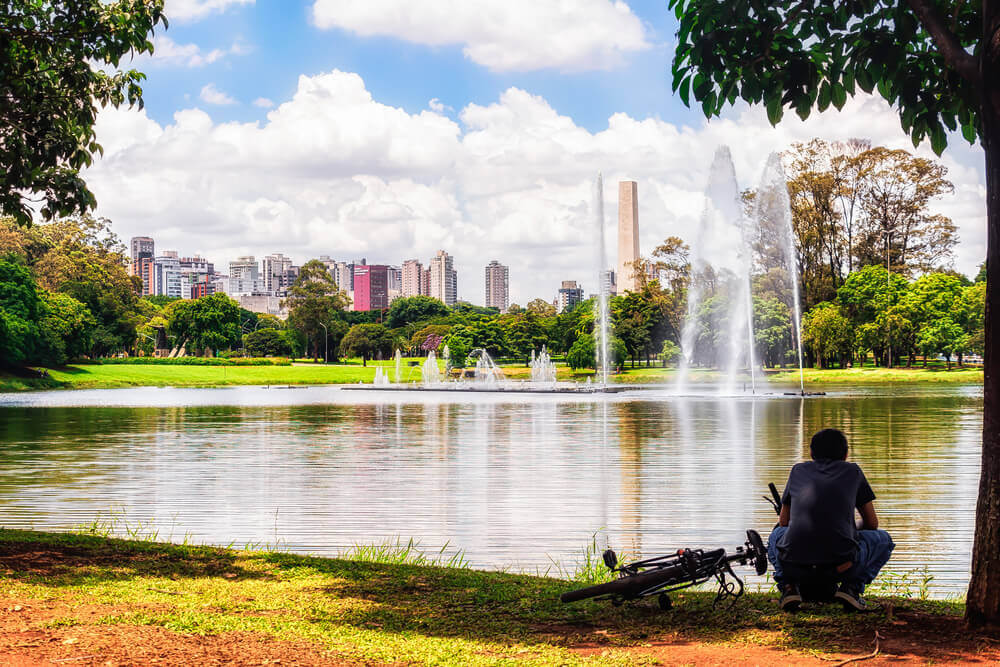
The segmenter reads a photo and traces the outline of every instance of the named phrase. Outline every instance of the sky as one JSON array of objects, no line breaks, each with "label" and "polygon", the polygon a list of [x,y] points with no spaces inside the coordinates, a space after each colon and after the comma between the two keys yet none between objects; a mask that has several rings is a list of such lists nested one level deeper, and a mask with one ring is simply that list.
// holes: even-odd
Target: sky
[{"label": "sky", "polygon": [[[158,249],[205,256],[223,273],[237,256],[282,252],[300,263],[319,256],[397,265],[412,257],[425,263],[440,248],[455,257],[460,299],[484,303],[484,266],[495,259],[510,267],[511,303],[554,298],[562,280],[576,280],[588,293],[596,290],[594,182],[602,172],[609,247],[614,248],[618,180],[638,182],[640,250],[645,256],[668,235],[692,239],[702,208],[709,166],[718,145],[730,146],[741,188],[755,187],[768,155],[817,136],[832,141],[863,136],[878,145],[914,150],[893,109],[879,98],[859,94],[840,112],[815,113],[804,123],[792,113],[772,129],[763,110],[739,104],[710,122],[670,93],[670,66],[677,22],[661,0],[165,0],[169,28],[156,30],[154,54],[138,56],[125,65],[145,72],[144,110],[104,109],[96,129],[105,154],[84,174],[98,201],[97,214],[109,218],[118,236],[152,235]],[[953,135],[942,159],[956,192],[934,202],[933,211],[949,216],[959,226],[954,268],[973,276],[985,256],[985,182],[982,150]],[[927,142],[914,152],[934,159]]]}]

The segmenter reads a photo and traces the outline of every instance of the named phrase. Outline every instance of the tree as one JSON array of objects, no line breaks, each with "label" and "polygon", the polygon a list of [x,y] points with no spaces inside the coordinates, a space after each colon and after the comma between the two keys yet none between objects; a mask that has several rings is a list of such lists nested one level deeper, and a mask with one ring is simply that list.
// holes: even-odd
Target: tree
[{"label": "tree", "polygon": [[790,351],[793,347],[794,343],[792,332],[791,314],[787,305],[782,301],[773,297],[764,298],[754,297],[753,302],[753,330],[758,362],[769,368],[784,364]]},{"label": "tree", "polygon": [[926,158],[916,157],[905,151],[878,147],[869,151],[869,170],[860,198],[864,215],[855,244],[855,253],[859,266],[871,264],[888,264],[891,270],[909,275],[929,271],[951,262],[951,250],[957,241],[954,222],[943,216],[929,214],[927,207],[931,199],[954,190],[952,183],[945,179],[947,168]]},{"label": "tree", "polygon": [[5,258],[0,257],[0,364],[7,366],[20,366],[33,359],[36,353],[38,331],[37,322],[42,306],[33,277],[27,267],[17,261],[17,257],[12,255]]},{"label": "tree", "polygon": [[621,340],[625,345],[634,367],[636,359],[645,353],[652,351],[649,347],[654,344],[652,335],[655,324],[654,314],[655,310],[650,300],[648,287],[644,286],[637,292],[628,292],[624,295],[615,297],[611,300],[610,309],[613,316],[614,328],[614,335]]},{"label": "tree", "polygon": [[108,219],[82,216],[77,218],[66,218],[28,228],[19,227],[11,218],[0,219],[0,251],[13,250],[24,255],[40,288],[48,291],[65,293],[84,304],[94,317],[96,325],[92,333],[89,354],[94,357],[131,349],[136,337],[136,326],[142,320],[138,294],[142,279],[127,275],[125,249],[111,229]]},{"label": "tree", "polygon": [[361,356],[363,361],[363,366],[366,366],[368,360],[380,354],[385,357],[392,355],[392,336],[387,328],[379,324],[358,324],[351,327],[343,337],[340,344],[341,354],[345,356]]},{"label": "tree", "polygon": [[386,322],[390,328],[399,328],[409,324],[428,321],[438,317],[444,317],[450,314],[451,310],[440,300],[427,296],[415,296],[395,299],[390,306]]},{"label": "tree", "polygon": [[42,354],[44,362],[54,364],[64,364],[67,360],[85,355],[90,350],[92,334],[97,323],[86,306],[67,294],[43,292],[41,295],[44,313],[39,322],[40,339],[44,348]]},{"label": "tree", "polygon": [[[287,298],[281,303],[290,310],[288,320],[290,326],[300,331],[312,344],[313,359],[318,360],[332,346],[335,356],[340,340],[334,341],[332,335],[328,341],[327,336],[333,333],[333,326],[350,302],[345,293],[341,291],[327,269],[326,265],[318,260],[311,260],[302,266],[295,282],[288,290]],[[337,327],[339,332],[344,327]]]},{"label": "tree", "polygon": [[[833,298],[836,290],[843,281],[844,249],[847,244],[841,223],[842,219],[838,198],[844,186],[833,168],[833,149],[828,143],[815,138],[807,144],[797,143],[783,155],[788,165],[788,189],[803,302],[807,309],[816,303]],[[775,240],[763,246],[781,249],[782,244]],[[781,265],[780,260],[768,262],[770,266]]]},{"label": "tree", "polygon": [[246,335],[244,341],[244,346],[250,356],[257,357],[289,357],[293,351],[292,343],[287,336],[287,332],[268,327],[256,330]]},{"label": "tree", "polygon": [[193,300],[179,302],[174,308],[168,326],[169,333],[177,338],[179,345],[207,355],[236,346],[241,342],[241,332],[239,322],[240,306],[225,293],[216,293]]},{"label": "tree", "polygon": [[539,318],[535,312],[529,309],[514,316],[508,316],[504,321],[504,327],[507,343],[512,352],[525,360],[525,365],[529,365],[531,352],[538,349],[547,344],[548,340]]},{"label": "tree", "polygon": [[951,368],[951,357],[959,352],[965,345],[966,337],[961,327],[949,318],[939,318],[925,324],[919,331],[917,338],[917,344],[925,356],[936,353],[945,355],[948,370]]},{"label": "tree", "polygon": [[566,358],[566,362],[572,369],[576,370],[584,368],[596,368],[596,353],[594,336],[588,333],[585,333],[578,336],[568,351]]},{"label": "tree", "polygon": [[843,360],[851,355],[854,345],[854,337],[850,322],[842,313],[836,304],[829,302],[821,302],[809,310],[803,317],[802,327],[803,345],[808,347],[816,357],[820,368],[827,368],[833,360],[838,360],[843,368]]},{"label": "tree", "polygon": [[889,318],[888,313],[899,301],[909,287],[904,277],[894,273],[887,273],[884,267],[873,265],[851,274],[837,292],[837,301],[842,306],[847,317],[855,326],[865,345],[872,345],[871,349],[877,362],[884,358],[886,365],[891,364],[893,354],[892,341],[893,324],[903,313],[896,312],[896,318]]},{"label": "tree", "polygon": [[[93,131],[99,106],[142,106],[140,82],[146,77],[136,70],[121,71],[117,68],[124,57],[154,51],[149,37],[158,24],[168,24],[163,15],[163,0],[70,0],[58,3],[38,0],[8,0],[0,11],[0,59],[4,64],[0,78],[0,163],[0,212],[14,216],[22,226],[32,223],[32,202],[41,201],[40,214],[47,220],[55,216],[84,212],[97,204],[78,172],[92,163],[94,154],[102,151]],[[38,201],[29,198],[34,192],[42,196]]]},{"label": "tree", "polygon": [[[448,334],[452,325],[442,324],[425,326],[414,333],[411,338],[411,344],[412,348],[425,352],[438,348],[441,342]],[[432,347],[426,347],[430,339],[433,343]]]},{"label": "tree", "polygon": [[672,85],[687,105],[692,95],[709,117],[740,98],[752,104],[765,103],[770,123],[778,124],[786,106],[805,119],[814,106],[821,111],[832,105],[839,110],[858,87],[867,92],[875,90],[899,111],[901,124],[917,146],[926,136],[937,155],[947,146],[947,130],[960,129],[966,141],[981,141],[986,159],[988,244],[985,348],[984,412],[982,466],[966,617],[971,624],[1000,623],[1000,411],[1000,336],[995,332],[1000,309],[1000,0],[969,3],[956,0],[921,0],[818,3],[805,0],[667,0],[680,21]]},{"label": "tree", "polygon": [[918,329],[914,343],[924,355],[924,365],[929,354],[945,354],[949,368],[951,355],[963,353],[967,335],[963,326],[974,314],[968,312],[969,303],[965,298],[963,279],[957,276],[943,273],[931,273],[921,277],[912,284],[905,295],[901,304],[912,313],[911,318],[916,324]]},{"label": "tree", "polygon": [[527,303],[526,310],[542,317],[548,317],[556,314],[556,308],[551,303],[540,298],[536,298]]},{"label": "tree", "polygon": [[964,288],[962,298],[966,315],[963,323],[967,337],[967,351],[976,354],[983,354],[985,343],[984,320],[985,310],[986,284],[984,280]]},{"label": "tree", "polygon": [[664,366],[675,361],[680,357],[681,351],[680,347],[677,344],[670,340],[664,340],[662,346],[661,350],[658,356]]}]

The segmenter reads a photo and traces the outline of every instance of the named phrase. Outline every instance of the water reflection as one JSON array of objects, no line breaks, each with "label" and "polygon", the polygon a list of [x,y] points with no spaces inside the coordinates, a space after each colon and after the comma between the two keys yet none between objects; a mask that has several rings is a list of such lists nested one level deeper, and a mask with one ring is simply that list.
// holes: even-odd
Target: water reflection
[{"label": "water reflection", "polygon": [[[790,466],[808,455],[808,435],[825,426],[842,427],[878,496],[879,514],[898,544],[891,566],[900,571],[928,565],[936,592],[961,592],[967,578],[978,474],[982,402],[979,390],[960,389],[802,399],[663,398],[649,392],[611,397],[416,396],[341,392],[330,396],[306,391],[272,405],[199,405],[209,394],[178,390],[177,405],[156,407],[0,407],[0,504],[8,527],[64,528],[88,522],[113,507],[125,507],[131,520],[153,521],[164,537],[226,544],[283,540],[292,550],[332,554],[355,543],[414,536],[431,548],[449,542],[477,566],[531,568],[572,561],[593,536],[620,549],[647,554],[688,546],[736,546],[749,526],[767,534],[776,518],[762,497],[770,480],[783,487]],[[245,394],[225,394],[252,403]]]}]

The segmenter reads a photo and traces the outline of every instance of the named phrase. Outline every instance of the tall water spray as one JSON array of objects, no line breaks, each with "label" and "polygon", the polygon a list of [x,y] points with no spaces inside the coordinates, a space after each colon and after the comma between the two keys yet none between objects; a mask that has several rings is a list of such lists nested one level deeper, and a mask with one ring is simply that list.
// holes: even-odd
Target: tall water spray
[{"label": "tall water spray", "polygon": [[597,279],[599,287],[597,305],[597,326],[595,330],[595,349],[598,378],[606,389],[608,382],[608,367],[610,343],[609,338],[609,320],[608,287],[606,277],[607,266],[604,213],[603,178],[599,172],[595,183],[594,204],[595,231],[597,238],[597,254],[596,258],[597,274]]},{"label": "tall water spray", "polygon": [[534,350],[532,350],[530,363],[531,373],[531,380],[533,383],[554,384],[557,377],[556,366],[547,350],[546,346],[543,345],[540,353],[536,356]]},{"label": "tall water spray", "polygon": [[[749,242],[751,221],[746,218],[730,151],[725,145],[715,152],[705,192],[704,208],[691,249],[690,259],[692,275],[688,291],[687,315],[681,336],[682,353],[677,385],[679,394],[686,391],[691,366],[696,360],[699,343],[712,342],[715,356],[706,360],[726,368],[725,380],[721,388],[722,393],[736,392],[737,376],[745,361],[750,370],[751,388],[755,388],[753,351],[752,298],[750,291],[750,278],[752,263],[752,248]],[[723,317],[717,306],[721,303],[726,305],[724,332],[717,331]],[[706,336],[699,342],[699,331],[703,329]],[[725,355],[724,364],[719,357]]]},{"label": "tall water spray", "polygon": [[422,374],[422,384],[426,387],[431,387],[441,384],[441,375],[434,350],[431,350],[421,368]]},{"label": "tall water spray", "polygon": [[401,383],[401,367],[402,357],[400,349],[395,350],[394,361],[394,380],[396,384]]},{"label": "tall water spray", "polygon": [[795,239],[790,202],[787,187],[787,181],[779,153],[771,153],[763,171],[755,202],[755,218],[761,238],[761,245],[766,255],[768,248],[780,251],[782,256],[770,263],[786,271],[791,293],[789,305],[793,316],[800,377],[800,393],[804,394],[803,350],[802,344],[798,265],[795,247]]}]

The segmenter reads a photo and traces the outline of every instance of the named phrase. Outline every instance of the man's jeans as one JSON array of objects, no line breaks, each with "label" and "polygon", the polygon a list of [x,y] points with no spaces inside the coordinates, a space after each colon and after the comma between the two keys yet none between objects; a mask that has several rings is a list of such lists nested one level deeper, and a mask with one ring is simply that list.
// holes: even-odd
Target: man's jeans
[{"label": "man's jeans", "polygon": [[[882,530],[859,530],[858,535],[859,550],[853,566],[840,576],[840,580],[858,585],[862,589],[872,582],[889,559],[895,546],[889,534]],[[776,526],[772,531],[768,540],[768,557],[773,569],[773,578],[780,588],[786,582],[776,545],[788,527]]]}]

